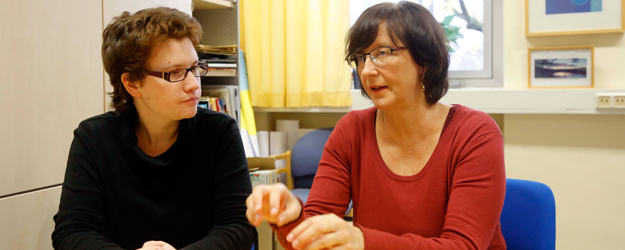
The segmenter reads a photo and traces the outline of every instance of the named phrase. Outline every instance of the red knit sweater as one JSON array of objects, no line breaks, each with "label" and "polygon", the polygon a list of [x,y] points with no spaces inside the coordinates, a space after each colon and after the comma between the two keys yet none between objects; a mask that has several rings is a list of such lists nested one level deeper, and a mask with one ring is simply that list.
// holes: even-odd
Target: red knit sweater
[{"label": "red knit sweater", "polygon": [[339,121],[325,146],[321,161],[307,202],[301,217],[296,221],[277,229],[280,240],[285,248],[292,249],[284,239],[285,235],[306,218],[321,214],[332,213],[342,216],[352,198],[354,211],[354,224],[363,231],[366,249],[506,249],[499,222],[505,194],[505,176],[502,135],[496,124],[487,114],[459,105],[454,105],[450,111],[438,143],[430,159],[420,172],[412,176],[401,176],[394,173],[384,163],[377,144],[375,130],[375,108],[350,112]]}]

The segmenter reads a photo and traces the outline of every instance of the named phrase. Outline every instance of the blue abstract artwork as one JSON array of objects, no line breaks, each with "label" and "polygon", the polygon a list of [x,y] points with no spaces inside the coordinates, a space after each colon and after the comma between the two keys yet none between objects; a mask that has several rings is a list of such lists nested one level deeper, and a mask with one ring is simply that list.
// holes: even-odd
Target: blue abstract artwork
[{"label": "blue abstract artwork", "polygon": [[602,0],[545,0],[546,4],[546,15],[555,14],[577,13],[592,12],[602,12]]}]

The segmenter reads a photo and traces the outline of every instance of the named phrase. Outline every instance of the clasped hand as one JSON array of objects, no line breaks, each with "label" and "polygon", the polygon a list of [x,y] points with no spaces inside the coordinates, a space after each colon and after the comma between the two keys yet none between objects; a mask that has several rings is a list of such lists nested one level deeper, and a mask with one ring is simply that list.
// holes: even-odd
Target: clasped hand
[{"label": "clasped hand", "polygon": [[174,247],[167,243],[162,241],[146,241],[142,247],[142,248],[136,250],[176,250]]},{"label": "clasped hand", "polygon": [[[327,249],[364,249],[364,238],[362,232],[359,228],[353,226],[334,214],[325,214],[308,218],[302,222],[297,226],[286,236],[286,240],[291,243],[294,249],[304,249],[308,250]],[[281,183],[272,185],[260,185],[254,188],[252,193],[246,201],[247,209],[246,215],[250,223],[257,227],[264,220],[280,227],[298,219],[302,211],[302,206],[298,199]]]}]

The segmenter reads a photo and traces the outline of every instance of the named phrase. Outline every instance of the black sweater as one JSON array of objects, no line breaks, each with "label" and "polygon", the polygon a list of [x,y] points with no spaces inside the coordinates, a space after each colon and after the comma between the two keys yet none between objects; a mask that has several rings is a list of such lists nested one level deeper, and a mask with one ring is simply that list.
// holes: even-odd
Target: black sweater
[{"label": "black sweater", "polygon": [[52,237],[54,249],[60,249],[138,249],[148,240],[163,240],[177,249],[223,249],[250,250],[256,237],[256,230],[245,218],[246,209],[245,200],[251,192],[251,185],[244,151],[238,127],[234,119],[224,114],[198,107],[198,113],[194,118],[182,120],[177,141],[162,155],[155,157],[147,156],[137,145],[137,138],[133,129],[136,111],[131,110],[121,115],[115,112],[110,112],[90,118],[82,122],[74,132],[74,137],[70,150],[58,213],[54,217],[56,225]]}]

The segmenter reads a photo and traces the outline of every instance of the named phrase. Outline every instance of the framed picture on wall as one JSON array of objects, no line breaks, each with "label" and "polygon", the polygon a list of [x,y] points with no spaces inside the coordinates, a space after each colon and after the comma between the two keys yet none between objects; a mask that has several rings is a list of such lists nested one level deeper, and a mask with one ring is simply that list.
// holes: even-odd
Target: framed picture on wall
[{"label": "framed picture on wall", "polygon": [[625,31],[625,20],[623,16],[625,5],[625,0],[526,0],[526,36],[530,37],[535,36],[544,36],[605,33],[616,33]]},{"label": "framed picture on wall", "polygon": [[584,46],[582,47],[539,48],[533,48],[529,49],[529,68],[529,88],[590,88],[594,87],[593,46]]}]

